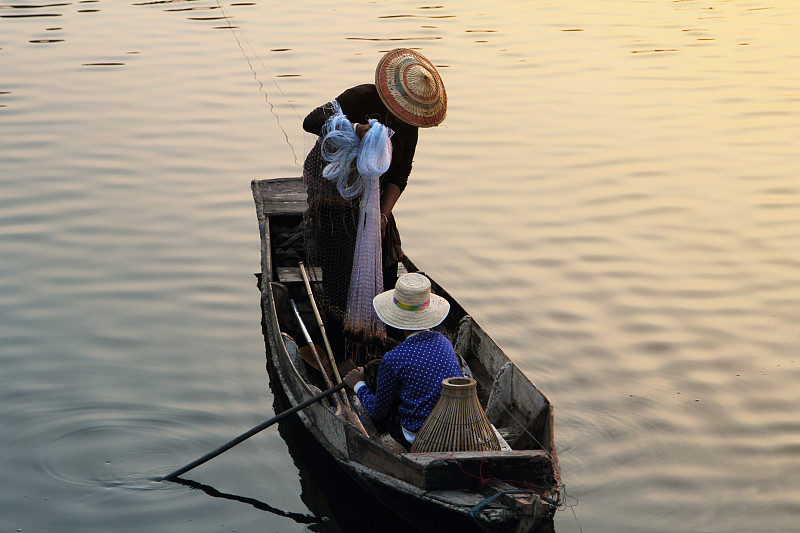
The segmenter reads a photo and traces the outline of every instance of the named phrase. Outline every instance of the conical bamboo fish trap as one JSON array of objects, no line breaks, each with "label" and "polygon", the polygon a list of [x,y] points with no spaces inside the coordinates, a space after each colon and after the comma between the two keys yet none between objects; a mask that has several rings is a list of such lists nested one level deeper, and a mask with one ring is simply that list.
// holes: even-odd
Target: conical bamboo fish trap
[{"label": "conical bamboo fish trap", "polygon": [[419,431],[411,447],[411,452],[464,451],[489,450],[499,450],[500,446],[497,436],[478,400],[476,382],[473,378],[456,377],[443,380],[441,397]]}]

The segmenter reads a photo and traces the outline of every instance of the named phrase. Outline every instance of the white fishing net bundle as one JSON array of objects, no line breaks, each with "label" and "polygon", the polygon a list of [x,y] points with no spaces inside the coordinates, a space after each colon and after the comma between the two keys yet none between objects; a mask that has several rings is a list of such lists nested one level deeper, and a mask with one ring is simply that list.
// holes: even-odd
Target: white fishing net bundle
[{"label": "white fishing net bundle", "polygon": [[341,196],[349,201],[360,197],[360,206],[345,317],[345,328],[362,337],[385,337],[385,327],[375,313],[372,303],[373,297],[383,291],[383,281],[381,237],[380,188],[380,176],[387,171],[391,162],[392,151],[391,138],[393,131],[374,119],[369,120],[370,128],[361,140],[357,136],[351,123],[334,100],[334,115],[330,117],[323,128],[321,154],[324,160],[328,162],[323,171],[323,177],[335,183]]}]

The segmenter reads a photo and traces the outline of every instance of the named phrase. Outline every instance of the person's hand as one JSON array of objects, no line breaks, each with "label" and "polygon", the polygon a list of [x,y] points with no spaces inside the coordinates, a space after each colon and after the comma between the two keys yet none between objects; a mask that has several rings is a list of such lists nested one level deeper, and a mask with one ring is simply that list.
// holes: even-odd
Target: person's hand
[{"label": "person's hand", "polygon": [[371,128],[372,127],[368,124],[362,124],[358,123],[354,125],[355,132],[359,139],[363,139],[366,134]]},{"label": "person's hand", "polygon": [[358,367],[348,372],[343,379],[343,381],[350,389],[354,389],[355,386],[358,382],[363,380],[363,367]]},{"label": "person's hand", "polygon": [[382,241],[385,238],[386,230],[388,223],[388,216],[382,213],[381,214],[381,237]]}]

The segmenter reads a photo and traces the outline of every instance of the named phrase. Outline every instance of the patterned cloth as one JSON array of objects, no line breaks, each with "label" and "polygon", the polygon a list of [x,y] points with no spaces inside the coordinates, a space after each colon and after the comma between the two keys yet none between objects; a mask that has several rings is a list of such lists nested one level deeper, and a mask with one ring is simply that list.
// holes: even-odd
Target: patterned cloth
[{"label": "patterned cloth", "polygon": [[378,370],[377,392],[373,393],[367,386],[358,387],[357,392],[359,399],[373,418],[379,420],[386,417],[395,403],[399,401],[398,411],[401,426],[412,433],[418,431],[438,401],[441,393],[441,382],[446,378],[463,376],[462,370],[451,344],[440,332],[424,331],[414,334],[384,356]]}]

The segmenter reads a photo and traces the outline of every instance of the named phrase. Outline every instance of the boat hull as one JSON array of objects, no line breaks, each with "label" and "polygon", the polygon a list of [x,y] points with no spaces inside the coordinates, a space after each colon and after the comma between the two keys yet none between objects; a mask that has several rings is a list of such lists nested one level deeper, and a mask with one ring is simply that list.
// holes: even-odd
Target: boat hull
[{"label": "boat hull", "polygon": [[[479,397],[491,421],[498,428],[511,428],[506,432],[512,449],[504,452],[458,452],[454,454],[413,454],[399,453],[337,415],[331,404],[325,401],[313,404],[298,412],[299,419],[309,434],[340,468],[388,509],[420,531],[440,531],[445,530],[523,533],[546,528],[558,506],[560,483],[560,469],[554,445],[552,407],[546,398],[505,355],[495,343],[445,290],[432,280],[434,291],[451,302],[451,313],[439,329],[468,361],[479,384]],[[262,320],[270,373],[291,406],[296,405],[320,393],[320,384],[309,377],[309,370],[292,349],[292,338],[301,338],[289,315],[289,301],[302,299],[304,290],[292,268],[278,267],[273,256],[273,226],[285,227],[300,222],[305,208],[305,192],[299,177],[253,181],[252,187],[257,210],[262,250],[260,281]],[[410,260],[404,259],[405,271],[419,270]]]}]

